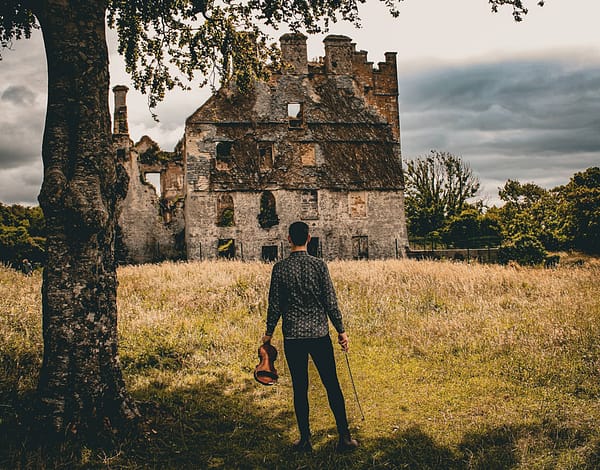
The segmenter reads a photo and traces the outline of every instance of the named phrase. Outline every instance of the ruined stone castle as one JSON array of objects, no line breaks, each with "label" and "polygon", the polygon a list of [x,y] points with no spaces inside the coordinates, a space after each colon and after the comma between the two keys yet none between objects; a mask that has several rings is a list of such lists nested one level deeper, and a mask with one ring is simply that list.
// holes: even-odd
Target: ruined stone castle
[{"label": "ruined stone castle", "polygon": [[[127,122],[126,87],[115,86],[114,137],[119,157],[125,164],[130,176],[129,190],[119,222],[118,254],[122,262],[140,263],[171,259],[203,259],[228,258],[272,261],[288,255],[287,228],[292,221],[303,220],[311,227],[310,253],[328,259],[355,259],[403,257],[408,243],[405,220],[399,122],[396,54],[389,52],[375,69],[364,51],[356,51],[349,37],[333,35],[324,38],[325,57],[308,62],[306,38],[303,34],[286,34],[281,37],[282,70],[273,73],[268,81],[256,83],[250,93],[240,95],[234,86],[224,86],[186,120],[184,136],[173,152],[164,152],[147,136],[134,145],[129,136]],[[160,175],[160,194],[147,182],[150,173]]]}]

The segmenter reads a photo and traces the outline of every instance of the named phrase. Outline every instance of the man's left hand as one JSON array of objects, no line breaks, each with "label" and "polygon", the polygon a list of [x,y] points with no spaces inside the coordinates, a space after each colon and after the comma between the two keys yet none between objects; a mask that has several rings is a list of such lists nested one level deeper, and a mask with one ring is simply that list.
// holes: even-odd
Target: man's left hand
[{"label": "man's left hand", "polygon": [[272,335],[267,335],[265,334],[262,338],[262,340],[261,340],[263,344],[265,343],[269,343],[271,341]]},{"label": "man's left hand", "polygon": [[344,332],[338,334],[338,342],[341,346],[344,352],[348,352],[349,348],[349,341],[348,336],[346,332]]}]

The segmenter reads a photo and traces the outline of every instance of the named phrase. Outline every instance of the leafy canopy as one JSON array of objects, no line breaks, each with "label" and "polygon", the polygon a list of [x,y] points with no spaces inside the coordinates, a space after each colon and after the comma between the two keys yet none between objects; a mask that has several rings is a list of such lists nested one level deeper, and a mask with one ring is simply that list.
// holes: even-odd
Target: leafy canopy
[{"label": "leafy canopy", "polygon": [[28,207],[17,205],[8,206],[0,203],[0,263],[8,263],[17,266],[23,258],[27,258],[35,263],[44,261],[45,223],[44,218],[40,207]]},{"label": "leafy canopy", "polygon": [[406,161],[405,176],[405,193],[409,231],[412,235],[425,236],[432,232],[440,229],[448,218],[459,214],[465,207],[468,199],[474,197],[480,189],[480,182],[471,169],[460,157],[447,152],[432,150],[429,155],[419,157]]},{"label": "leafy canopy", "polygon": [[574,247],[589,253],[600,254],[600,167],[591,167],[582,172],[576,173],[567,185],[557,188],[557,192],[561,197],[564,209],[563,217],[566,222],[566,231],[572,239]]}]

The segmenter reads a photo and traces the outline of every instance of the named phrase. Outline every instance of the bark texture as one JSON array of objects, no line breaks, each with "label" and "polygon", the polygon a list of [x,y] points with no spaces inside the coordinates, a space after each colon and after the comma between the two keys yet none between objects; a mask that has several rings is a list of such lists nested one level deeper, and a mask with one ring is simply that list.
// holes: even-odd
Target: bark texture
[{"label": "bark texture", "polygon": [[89,438],[122,429],[138,417],[138,411],[126,393],[118,357],[116,290],[117,284],[114,254],[115,227],[119,202],[123,198],[127,185],[127,174],[118,162],[113,148],[108,101],[109,78],[105,26],[106,1],[91,1],[50,0],[39,3],[35,11],[43,31],[48,65],[48,103],[43,144],[44,178],[39,200],[45,215],[48,233],[47,248],[48,261],[45,269],[42,287],[44,355],[38,389],[41,407],[40,419],[57,433]]}]

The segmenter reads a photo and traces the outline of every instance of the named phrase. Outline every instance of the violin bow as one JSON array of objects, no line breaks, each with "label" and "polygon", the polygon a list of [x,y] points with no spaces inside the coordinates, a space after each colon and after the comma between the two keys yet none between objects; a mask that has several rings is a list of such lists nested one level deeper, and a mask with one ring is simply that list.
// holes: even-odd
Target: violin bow
[{"label": "violin bow", "polygon": [[365,418],[359,399],[352,373],[348,356],[349,356],[347,351],[343,351],[345,356],[349,374],[353,389],[356,401],[363,421],[365,420]]}]

